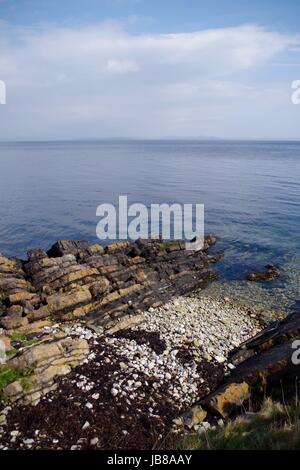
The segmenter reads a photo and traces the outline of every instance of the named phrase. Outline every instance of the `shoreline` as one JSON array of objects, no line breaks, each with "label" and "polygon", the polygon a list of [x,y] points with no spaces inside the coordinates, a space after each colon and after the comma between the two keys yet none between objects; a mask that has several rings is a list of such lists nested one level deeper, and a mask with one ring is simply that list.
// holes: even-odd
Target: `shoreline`
[{"label": "shoreline", "polygon": [[[141,324],[112,334],[95,332],[83,322],[61,325],[47,329],[47,334],[58,335],[63,333],[75,339],[85,339],[89,345],[89,353],[86,359],[68,375],[58,380],[58,388],[39,399],[35,406],[14,405],[11,409],[5,406],[0,413],[0,421],[4,415],[7,424],[3,427],[0,436],[0,449],[119,449],[164,447],[171,440],[175,441],[183,429],[175,424],[181,414],[185,412],[198,400],[204,397],[216,387],[223,376],[235,367],[227,361],[228,352],[259,332],[262,328],[257,311],[236,305],[228,299],[216,301],[205,298],[185,297],[176,298],[162,307],[144,312],[145,318]],[[195,431],[201,427],[200,423],[191,423],[190,428]]]},{"label": "shoreline", "polygon": [[[2,400],[0,407],[0,449],[135,449],[171,448],[185,432],[200,432],[204,425],[211,426],[205,419],[208,412],[194,404],[205,399],[233,374],[236,366],[228,357],[262,331],[279,314],[261,307],[240,303],[225,296],[213,298],[206,294],[205,287],[217,278],[210,266],[223,257],[222,253],[209,254],[209,248],[217,242],[210,234],[202,251],[186,253],[180,243],[164,243],[160,241],[112,244],[105,248],[84,242],[62,241],[55,244],[47,253],[41,250],[30,250],[26,262],[0,257],[0,287],[2,291],[2,309],[0,339],[6,348],[6,363],[0,367],[0,388]],[[225,421],[212,417],[212,422],[220,425]]]}]

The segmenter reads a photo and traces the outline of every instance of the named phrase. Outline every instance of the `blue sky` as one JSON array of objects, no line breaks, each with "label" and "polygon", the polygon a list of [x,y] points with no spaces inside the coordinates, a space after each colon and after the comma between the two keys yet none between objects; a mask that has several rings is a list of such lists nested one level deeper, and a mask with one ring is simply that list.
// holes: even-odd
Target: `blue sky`
[{"label": "blue sky", "polygon": [[45,22],[83,24],[89,24],[93,22],[100,22],[109,18],[121,20],[130,16],[138,16],[144,25],[140,26],[135,25],[132,29],[155,32],[172,32],[184,30],[188,31],[213,27],[224,27],[244,23],[257,23],[268,26],[280,31],[299,31],[300,5],[299,0],[251,0],[164,0],[1,0],[0,5],[0,12],[2,19],[14,24],[25,25],[31,25],[38,22]]},{"label": "blue sky", "polygon": [[7,104],[0,107],[0,139],[44,139],[122,137],[156,138],[161,137],[201,137],[212,136],[230,138],[300,138],[300,106],[291,105],[291,82],[300,79],[300,2],[296,0],[277,1],[213,0],[13,0],[0,0],[0,80],[5,80],[7,87]]}]

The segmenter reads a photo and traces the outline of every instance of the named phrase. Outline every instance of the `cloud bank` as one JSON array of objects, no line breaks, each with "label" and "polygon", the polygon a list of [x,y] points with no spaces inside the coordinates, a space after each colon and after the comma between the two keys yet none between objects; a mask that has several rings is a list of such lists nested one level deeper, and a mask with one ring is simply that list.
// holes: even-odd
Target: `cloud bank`
[{"label": "cloud bank", "polygon": [[[255,25],[244,25],[230,28],[206,30],[189,33],[134,35],[122,30],[118,24],[110,22],[92,26],[68,28],[49,26],[34,28],[18,28],[0,23],[0,79],[7,82],[7,105],[0,107],[0,139],[61,139],[117,137],[137,137],[141,138],[166,137],[215,136],[236,138],[274,136],[282,135],[293,136],[298,127],[293,121],[297,110],[290,104],[290,82],[279,81],[274,84],[272,61],[282,57],[300,44],[299,37],[277,33]],[[265,75],[269,69],[271,86]],[[264,79],[258,78],[264,70]]]}]

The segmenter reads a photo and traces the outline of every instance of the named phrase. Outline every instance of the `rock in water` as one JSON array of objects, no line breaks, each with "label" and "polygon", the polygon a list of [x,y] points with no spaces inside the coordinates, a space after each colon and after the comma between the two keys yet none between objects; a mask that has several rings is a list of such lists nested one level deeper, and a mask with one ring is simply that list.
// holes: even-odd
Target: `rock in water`
[{"label": "rock in water", "polygon": [[265,266],[266,270],[265,272],[256,272],[252,273],[247,276],[247,280],[255,282],[260,281],[272,281],[280,276],[280,271],[275,265],[269,264]]}]

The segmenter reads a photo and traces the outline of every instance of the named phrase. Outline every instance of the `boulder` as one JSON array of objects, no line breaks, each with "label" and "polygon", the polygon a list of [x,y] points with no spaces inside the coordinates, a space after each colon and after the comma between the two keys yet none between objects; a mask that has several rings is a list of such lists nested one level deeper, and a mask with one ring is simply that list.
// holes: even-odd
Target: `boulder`
[{"label": "boulder", "polygon": [[76,256],[77,255],[81,252],[87,251],[89,247],[89,243],[85,241],[60,240],[56,243],[48,250],[47,255],[50,257],[61,257],[67,254],[72,254]]},{"label": "boulder", "polygon": [[32,249],[27,252],[28,260],[30,261],[34,261],[39,260],[44,258],[48,258],[48,257],[47,253],[43,250],[39,248],[35,248],[37,249]]}]

